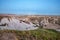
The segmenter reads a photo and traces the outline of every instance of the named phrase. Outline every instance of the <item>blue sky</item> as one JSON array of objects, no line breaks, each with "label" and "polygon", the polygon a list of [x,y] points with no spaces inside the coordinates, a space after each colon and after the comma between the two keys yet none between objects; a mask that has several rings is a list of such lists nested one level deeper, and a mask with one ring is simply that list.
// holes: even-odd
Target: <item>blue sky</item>
[{"label": "blue sky", "polygon": [[60,0],[0,0],[0,13],[6,14],[4,13],[11,14],[21,14],[32,15],[36,14],[37,15],[60,15]]}]

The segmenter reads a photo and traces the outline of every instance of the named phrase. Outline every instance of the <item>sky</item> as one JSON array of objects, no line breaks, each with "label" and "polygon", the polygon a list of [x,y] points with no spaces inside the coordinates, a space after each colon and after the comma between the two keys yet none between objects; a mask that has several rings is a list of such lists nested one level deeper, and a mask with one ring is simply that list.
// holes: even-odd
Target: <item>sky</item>
[{"label": "sky", "polygon": [[60,15],[60,0],[0,0],[0,14],[17,14],[20,15],[18,14],[29,15]]}]

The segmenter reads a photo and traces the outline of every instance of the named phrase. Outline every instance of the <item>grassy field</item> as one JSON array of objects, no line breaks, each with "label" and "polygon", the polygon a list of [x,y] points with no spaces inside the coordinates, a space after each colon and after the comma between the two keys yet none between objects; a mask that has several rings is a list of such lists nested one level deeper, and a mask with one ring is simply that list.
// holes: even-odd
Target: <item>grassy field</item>
[{"label": "grassy field", "polygon": [[[7,34],[12,33],[13,35],[13,32],[16,36],[16,39],[19,40],[60,40],[60,32],[54,31],[56,30],[48,29],[38,29],[36,30],[24,31],[12,30],[0,30],[0,35],[1,35],[5,33],[9,33]],[[0,37],[1,37],[2,36],[0,36]]]}]

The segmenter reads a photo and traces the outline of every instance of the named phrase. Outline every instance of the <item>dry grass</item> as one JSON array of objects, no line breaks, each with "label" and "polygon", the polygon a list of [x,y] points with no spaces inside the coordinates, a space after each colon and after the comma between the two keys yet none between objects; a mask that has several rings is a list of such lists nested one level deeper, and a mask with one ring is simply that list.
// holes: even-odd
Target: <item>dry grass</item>
[{"label": "dry grass", "polygon": [[[5,38],[8,37],[9,40],[9,36],[6,36],[7,35],[9,34],[13,36],[10,36],[10,37],[12,37],[13,40],[16,38],[16,40],[60,40],[60,32],[58,32],[54,30],[49,30],[49,29],[37,29],[37,30],[30,30],[30,31],[18,31],[18,30],[0,30],[0,39],[3,33],[3,35]],[[5,34],[5,35],[4,35]],[[6,36],[6,37],[5,36]],[[11,38],[10,38],[11,39]]]}]

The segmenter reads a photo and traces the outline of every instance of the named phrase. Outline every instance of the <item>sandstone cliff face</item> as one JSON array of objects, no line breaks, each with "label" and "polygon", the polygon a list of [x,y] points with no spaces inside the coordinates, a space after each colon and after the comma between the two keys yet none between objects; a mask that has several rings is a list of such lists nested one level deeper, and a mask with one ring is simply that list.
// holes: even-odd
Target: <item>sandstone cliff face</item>
[{"label": "sandstone cliff face", "polygon": [[33,30],[38,28],[39,27],[34,27],[34,24],[30,23],[32,22],[27,22],[27,21],[20,19],[19,21],[19,19],[15,17],[11,17],[7,16],[8,17],[4,17],[1,19],[0,26],[1,29],[5,29],[16,30]]},{"label": "sandstone cliff face", "polygon": [[5,29],[14,29],[18,30],[16,29],[21,30],[30,30],[37,29],[39,27],[52,29],[60,29],[60,16],[33,16],[35,15],[31,16],[22,16],[10,15],[0,15],[0,28]]}]

